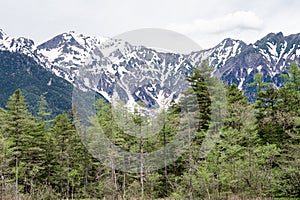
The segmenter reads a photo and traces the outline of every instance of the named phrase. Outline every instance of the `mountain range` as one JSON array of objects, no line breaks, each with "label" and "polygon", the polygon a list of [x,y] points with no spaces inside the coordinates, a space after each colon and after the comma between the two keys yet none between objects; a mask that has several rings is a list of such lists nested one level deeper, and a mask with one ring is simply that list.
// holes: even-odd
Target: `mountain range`
[{"label": "mountain range", "polygon": [[[214,47],[185,54],[170,52],[162,52],[149,47],[133,45],[126,41],[113,38],[95,37],[85,36],[72,31],[58,35],[41,44],[36,45],[33,40],[25,38],[12,38],[0,30],[0,58],[1,76],[11,67],[16,57],[27,61],[22,61],[19,67],[23,66],[24,73],[32,74],[27,64],[32,63],[48,76],[34,78],[39,79],[44,79],[49,87],[50,76],[54,81],[54,77],[63,85],[69,89],[71,84],[84,91],[91,90],[95,91],[109,101],[116,95],[124,100],[129,104],[133,104],[138,101],[142,101],[147,107],[152,108],[162,107],[173,99],[178,97],[185,86],[184,77],[191,74],[193,67],[198,66],[206,59],[213,68],[213,73],[227,84],[236,84],[248,97],[251,102],[255,97],[255,88],[247,86],[254,81],[254,74],[263,73],[263,80],[273,82],[276,87],[281,87],[283,82],[280,74],[284,72],[293,61],[300,63],[300,34],[285,36],[281,33],[271,33],[251,45],[239,40],[227,38]],[[18,87],[7,84],[1,84],[1,91],[10,91],[9,87]],[[13,81],[10,76],[3,76],[4,81],[8,83]],[[2,62],[5,56],[11,59],[4,66]],[[39,84],[41,92],[46,84]],[[9,72],[14,74],[14,69]]]}]

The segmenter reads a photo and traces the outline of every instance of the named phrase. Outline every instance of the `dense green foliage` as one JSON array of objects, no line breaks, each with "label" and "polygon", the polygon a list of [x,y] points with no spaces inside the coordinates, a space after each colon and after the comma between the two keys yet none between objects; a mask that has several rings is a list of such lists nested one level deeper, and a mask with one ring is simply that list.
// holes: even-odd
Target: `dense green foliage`
[{"label": "dense green foliage", "polygon": [[[0,185],[1,199],[129,199],[230,199],[265,198],[300,198],[300,70],[296,63],[292,63],[290,68],[283,76],[285,83],[284,87],[277,89],[268,84],[262,82],[259,74],[252,85],[257,87],[257,101],[253,104],[247,103],[247,97],[234,85],[226,86],[226,102],[216,101],[211,94],[215,90],[208,85],[213,79],[201,70],[206,67],[206,72],[210,72],[205,63],[199,70],[195,68],[194,75],[187,78],[191,85],[191,90],[196,94],[199,111],[198,119],[199,127],[191,141],[190,147],[177,161],[158,170],[150,171],[142,167],[137,172],[127,172],[119,171],[113,162],[109,165],[102,163],[91,156],[81,141],[75,125],[79,119],[75,112],[57,115],[54,119],[50,119],[51,114],[47,112],[47,98],[41,96],[37,115],[30,113],[24,96],[19,88],[10,97],[5,108],[0,109],[0,173],[1,181]],[[164,120],[163,127],[158,134],[147,138],[130,136],[124,133],[113,117],[111,105],[99,99],[96,104],[98,114],[89,120],[99,124],[107,137],[116,145],[130,152],[138,153],[141,157],[145,153],[150,152],[163,147],[175,138],[176,132],[180,131],[180,106],[174,102],[166,113],[161,113]],[[204,157],[199,157],[199,149],[211,125],[211,113],[219,106],[227,108],[224,124],[217,142],[213,149]],[[142,116],[137,110],[127,116],[133,120],[137,133],[142,124],[147,122],[147,117]],[[214,100],[217,106],[212,106]]]}]

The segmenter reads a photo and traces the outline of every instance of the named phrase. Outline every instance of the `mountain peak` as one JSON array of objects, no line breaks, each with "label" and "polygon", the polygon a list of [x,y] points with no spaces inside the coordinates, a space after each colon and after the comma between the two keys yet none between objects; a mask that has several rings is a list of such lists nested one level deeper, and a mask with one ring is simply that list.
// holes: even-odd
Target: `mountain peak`
[{"label": "mountain peak", "polygon": [[257,45],[263,44],[267,44],[265,43],[270,42],[274,44],[279,43],[284,41],[285,39],[282,32],[277,32],[279,33],[270,33],[268,34],[264,37],[256,42]]},{"label": "mountain peak", "polygon": [[237,44],[243,44],[247,45],[241,40],[234,39],[230,38],[226,38],[223,40],[222,41],[219,45],[221,45],[225,47],[225,48],[229,46],[233,46]]},{"label": "mountain peak", "polygon": [[227,38],[223,39],[221,43],[228,42],[243,42],[243,41],[236,39],[230,38]]},{"label": "mountain peak", "polygon": [[23,37],[19,37],[19,38],[15,40],[20,43],[22,46],[27,47],[30,49],[35,47],[33,46],[35,45],[33,40]]},{"label": "mountain peak", "polygon": [[299,44],[300,42],[300,33],[296,33],[298,34],[292,34],[285,37],[287,41],[288,40],[292,42],[291,43],[295,44]]},{"label": "mountain peak", "polygon": [[275,35],[278,36],[283,37],[283,33],[281,32],[279,32]]},{"label": "mountain peak", "polygon": [[79,33],[75,31],[71,30],[73,31],[71,31],[64,33],[63,32],[63,37],[64,35],[65,39],[70,39],[71,37],[75,40],[80,44],[82,45],[86,45],[88,42],[89,41],[94,42],[99,44],[104,42],[108,39],[110,38],[104,37],[98,37],[88,36],[81,33]]},{"label": "mountain peak", "polygon": [[77,46],[79,45],[78,42],[74,39],[73,35],[69,32],[67,33],[63,33],[54,37],[46,42],[38,46],[38,49],[44,49],[48,50],[62,47],[67,45],[73,46]]},{"label": "mountain peak", "polygon": [[281,32],[276,33],[270,32],[272,33],[268,33],[265,37],[262,38],[270,38],[279,37],[283,37],[283,33]]}]

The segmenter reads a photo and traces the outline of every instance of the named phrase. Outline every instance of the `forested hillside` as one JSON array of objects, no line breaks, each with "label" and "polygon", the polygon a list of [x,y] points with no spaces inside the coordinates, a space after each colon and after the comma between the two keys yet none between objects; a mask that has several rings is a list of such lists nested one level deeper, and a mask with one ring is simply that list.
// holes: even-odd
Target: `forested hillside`
[{"label": "forested hillside", "polygon": [[[227,108],[224,124],[217,143],[207,156],[199,158],[199,149],[209,129],[212,110],[212,102],[201,69],[194,69],[194,73],[187,78],[197,98],[199,111],[198,121],[199,125],[194,135],[189,149],[173,163],[155,171],[145,169],[134,172],[126,172],[117,170],[114,164],[107,165],[92,157],[82,143],[75,125],[79,119],[75,109],[56,116],[53,120],[48,110],[47,99],[41,94],[37,114],[29,112],[27,101],[19,88],[13,92],[0,112],[0,174],[1,180],[0,187],[1,199],[214,199],[287,198],[300,198],[300,69],[296,63],[292,63],[289,69],[281,76],[285,79],[283,88],[276,88],[262,80],[262,74],[256,74],[254,82],[250,84],[256,88],[257,98],[254,103],[249,103],[246,96],[234,85],[226,86],[226,103],[218,105]],[[147,138],[138,138],[125,134],[118,126],[111,114],[112,105],[100,99],[96,102],[97,114],[92,120],[96,120],[113,143],[130,152],[143,153],[151,152],[164,146],[172,140],[179,128],[180,106],[174,102],[169,108],[166,114],[166,124],[158,134]],[[128,116],[138,125],[147,120],[137,111]]]},{"label": "forested hillside", "polygon": [[4,107],[7,100],[10,95],[18,88],[22,89],[22,91],[28,102],[29,110],[36,114],[38,109],[37,103],[38,103],[40,95],[44,94],[47,99],[49,103],[48,109],[54,115],[62,112],[71,108],[71,99],[73,86],[69,83],[63,79],[56,76],[51,72],[47,70],[38,64],[34,59],[23,54],[6,51],[0,51],[0,86],[1,90],[0,99],[0,106]]}]

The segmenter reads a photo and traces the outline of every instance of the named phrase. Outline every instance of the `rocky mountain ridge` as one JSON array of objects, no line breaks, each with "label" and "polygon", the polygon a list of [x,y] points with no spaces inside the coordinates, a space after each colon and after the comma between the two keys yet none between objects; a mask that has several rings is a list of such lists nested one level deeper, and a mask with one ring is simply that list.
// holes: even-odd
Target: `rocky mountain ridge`
[{"label": "rocky mountain ridge", "polygon": [[0,30],[0,50],[4,50],[24,54],[33,58],[42,66],[80,88],[84,90],[94,90],[109,100],[116,94],[130,104],[141,100],[148,107],[162,107],[173,99],[178,97],[184,86],[184,77],[192,73],[192,67],[199,66],[202,61],[207,60],[209,65],[213,67],[214,74],[222,79],[227,84],[236,84],[251,99],[254,94],[254,88],[249,87],[248,83],[253,82],[255,73],[263,73],[263,80],[273,82],[276,87],[280,87],[283,81],[280,75],[293,61],[300,62],[300,34],[285,36],[281,33],[270,33],[253,44],[247,44],[242,41],[227,38],[213,48],[196,51],[189,54],[182,54],[162,52],[142,46],[136,46],[122,40],[111,38],[99,38],[86,36],[72,32],[64,33],[57,36],[40,45],[35,45],[33,41],[25,38],[11,38]]}]

